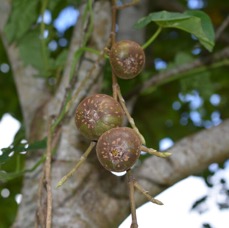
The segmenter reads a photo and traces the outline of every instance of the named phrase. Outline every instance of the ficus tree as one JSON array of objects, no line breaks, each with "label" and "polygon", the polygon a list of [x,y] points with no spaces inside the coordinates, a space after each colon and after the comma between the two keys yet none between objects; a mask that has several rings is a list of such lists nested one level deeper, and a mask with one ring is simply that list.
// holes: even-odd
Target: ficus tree
[{"label": "ficus tree", "polygon": [[[0,227],[81,227],[117,227],[131,212],[132,216],[132,227],[137,227],[136,208],[148,201],[158,204],[164,203],[153,197],[177,182],[191,175],[198,175],[203,177],[209,187],[213,186],[208,177],[215,174],[208,169],[210,164],[216,163],[223,169],[229,157],[228,82],[228,66],[229,52],[228,29],[229,19],[225,12],[229,5],[223,1],[217,1],[217,7],[210,1],[199,6],[199,10],[190,10],[183,1],[153,1],[77,0],[73,1],[47,0],[40,1],[18,0],[12,1],[0,0],[0,26],[1,42],[0,73],[1,92],[0,113],[1,117],[8,112],[21,122],[21,126],[10,146],[1,150],[0,163],[1,167],[0,176],[1,189],[7,188],[11,193],[9,198],[0,197]],[[174,143],[173,147],[164,152],[159,152],[159,140],[168,136]],[[22,193],[23,198],[21,203],[17,205],[14,198],[17,193]],[[225,194],[228,198],[228,190],[225,184],[227,180],[222,179],[221,183]],[[127,175],[117,176],[109,171],[126,171]],[[193,209],[206,200],[207,196],[195,202]],[[107,158],[106,152],[112,153],[112,167]],[[228,208],[229,202],[217,203],[222,208]],[[70,24],[62,28],[60,22],[69,20]],[[128,159],[135,153],[134,162]],[[80,103],[86,97],[86,103]]]}]

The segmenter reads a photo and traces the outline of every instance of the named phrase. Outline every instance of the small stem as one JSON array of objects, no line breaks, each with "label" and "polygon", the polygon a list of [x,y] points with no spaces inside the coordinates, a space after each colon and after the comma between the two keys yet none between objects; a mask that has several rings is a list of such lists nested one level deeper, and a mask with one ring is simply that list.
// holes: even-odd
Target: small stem
[{"label": "small stem", "polygon": [[164,204],[160,201],[154,198],[145,190],[144,189],[139,183],[135,181],[134,184],[134,185],[137,189],[139,191],[151,202],[158,205],[162,205]]},{"label": "small stem", "polygon": [[51,228],[52,224],[52,197],[51,180],[51,167],[52,149],[52,133],[51,126],[52,118],[50,118],[48,130],[48,136],[47,147],[47,151],[45,167],[45,175],[47,194],[47,206],[46,223],[46,228]]},{"label": "small stem", "polygon": [[136,209],[134,195],[134,183],[135,181],[130,169],[128,170],[127,171],[128,182],[129,190],[129,194],[130,204],[132,219],[131,228],[138,228],[137,220]]},{"label": "small stem", "polygon": [[168,152],[159,152],[156,150],[152,148],[147,148],[147,147],[142,145],[141,147],[141,151],[147,152],[148,153],[152,155],[156,155],[154,156],[165,158],[170,156],[172,154]]},{"label": "small stem", "polygon": [[80,159],[76,164],[73,169],[62,178],[58,183],[56,187],[59,187],[65,183],[77,170],[83,163],[86,159],[96,144],[96,142],[92,141],[89,146],[85,152],[80,158]]},{"label": "small stem", "polygon": [[113,79],[112,83],[113,97],[117,102],[118,99],[118,94],[119,86],[116,80],[116,79],[117,78],[112,76],[112,81]]},{"label": "small stem", "polygon": [[[116,0],[112,0],[112,25],[111,32],[110,37],[111,35],[111,42],[110,47],[111,49],[114,44],[115,44],[116,40],[116,23],[117,11]],[[117,87],[118,83],[117,82],[117,78],[112,69],[112,82],[113,96],[116,101],[117,99]]]},{"label": "small stem", "polygon": [[125,104],[125,102],[124,98],[123,98],[119,87],[118,86],[117,93],[118,97],[121,105],[124,111],[131,126],[139,136],[143,145],[145,144],[145,140],[143,136],[138,129],[135,124],[135,121],[134,120],[129,113]]},{"label": "small stem", "polygon": [[47,143],[46,158],[45,163],[43,167],[42,177],[41,177],[38,188],[38,197],[37,214],[35,223],[35,227],[42,227],[51,228],[52,224],[52,197],[51,176],[51,166],[52,148],[52,144],[53,136],[51,128],[52,119],[53,119],[51,116],[48,122],[47,137]]},{"label": "small stem", "polygon": [[217,30],[215,36],[215,40],[218,40],[221,35],[226,28],[228,27],[229,23],[229,14]]},{"label": "small stem", "polygon": [[143,45],[142,46],[143,49],[145,49],[155,40],[162,30],[162,27],[158,27],[158,28],[155,33],[154,33],[152,37],[149,38],[147,42]]},{"label": "small stem", "polygon": [[115,7],[118,9],[116,10],[121,10],[131,6],[135,6],[134,5],[139,3],[141,1],[139,0],[133,0],[132,2],[124,4],[120,6]]},{"label": "small stem", "polygon": [[[86,47],[82,47],[81,50],[83,51],[92,53],[99,56],[101,55],[101,51],[97,50],[93,48],[88,47],[84,46]],[[104,58],[108,58],[109,57],[104,54],[104,57]],[[104,53],[104,50],[103,52]]]}]

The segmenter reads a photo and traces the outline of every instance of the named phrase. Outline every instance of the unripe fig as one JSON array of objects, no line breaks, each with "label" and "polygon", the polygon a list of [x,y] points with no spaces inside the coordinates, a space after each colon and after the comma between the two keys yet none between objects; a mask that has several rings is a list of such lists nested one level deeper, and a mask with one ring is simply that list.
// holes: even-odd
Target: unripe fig
[{"label": "unripe fig", "polygon": [[127,40],[121,40],[123,41],[116,42],[111,48],[109,56],[110,56],[110,61],[113,71],[117,77],[124,79],[131,79],[135,77],[142,71],[145,64],[145,55],[143,50],[141,46],[137,43],[133,41]]},{"label": "unripe fig", "polygon": [[116,127],[121,126],[123,121],[124,115],[122,108],[118,102],[112,97],[105,94],[96,94],[85,98],[78,106],[76,110],[75,117],[75,122],[77,127],[82,134],[86,137],[92,140],[97,140],[103,133],[112,128]]},{"label": "unripe fig", "polygon": [[98,159],[104,168],[110,171],[119,172],[125,171],[132,167],[139,157],[141,150],[141,141],[138,135],[132,128],[124,127],[118,127],[110,130],[101,135],[97,143],[96,147],[96,151]]}]

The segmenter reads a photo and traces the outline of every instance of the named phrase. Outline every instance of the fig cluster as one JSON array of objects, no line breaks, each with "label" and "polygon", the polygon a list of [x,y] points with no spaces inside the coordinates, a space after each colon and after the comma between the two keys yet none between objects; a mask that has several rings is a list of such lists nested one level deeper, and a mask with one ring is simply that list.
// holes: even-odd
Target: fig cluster
[{"label": "fig cluster", "polygon": [[75,117],[75,122],[77,127],[81,133],[86,137],[91,140],[96,140],[97,142],[96,150],[97,156],[102,166],[109,171],[120,172],[124,171],[132,167],[138,158],[139,159],[141,142],[139,137],[133,129],[125,127],[121,127],[124,119],[124,113],[120,104],[112,97],[105,94],[96,94],[85,98],[78,106],[76,110]]},{"label": "fig cluster", "polygon": [[[97,157],[104,168],[110,171],[119,172],[126,171],[132,167],[140,156],[141,146],[141,140],[138,134],[133,129],[126,127],[122,127],[125,114],[119,102],[109,95],[103,94],[95,94],[84,99],[77,107],[75,115],[75,122],[78,129],[81,133],[83,135],[89,139],[97,142],[96,149]],[[128,40],[124,40],[114,44],[109,53],[111,67],[114,74],[118,77],[124,79],[130,79],[136,77],[143,69],[145,62],[145,55],[141,46],[135,42]]]}]

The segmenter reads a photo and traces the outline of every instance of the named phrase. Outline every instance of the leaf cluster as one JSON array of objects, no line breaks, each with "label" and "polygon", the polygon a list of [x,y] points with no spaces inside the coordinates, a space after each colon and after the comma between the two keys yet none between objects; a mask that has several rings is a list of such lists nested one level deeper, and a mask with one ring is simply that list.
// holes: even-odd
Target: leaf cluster
[{"label": "leaf cluster", "polygon": [[[30,65],[38,70],[37,76],[41,77],[58,79],[60,76],[66,60],[67,55],[68,41],[71,35],[72,27],[67,28],[63,35],[54,25],[55,21],[59,16],[63,9],[70,6],[76,6],[82,1],[35,1],[24,0],[20,1],[12,1],[12,10],[9,18],[4,30],[7,38],[10,43],[15,43],[19,48],[20,55],[25,65]],[[45,16],[50,14],[50,22],[45,22]],[[54,44],[54,47],[50,46]]]}]

